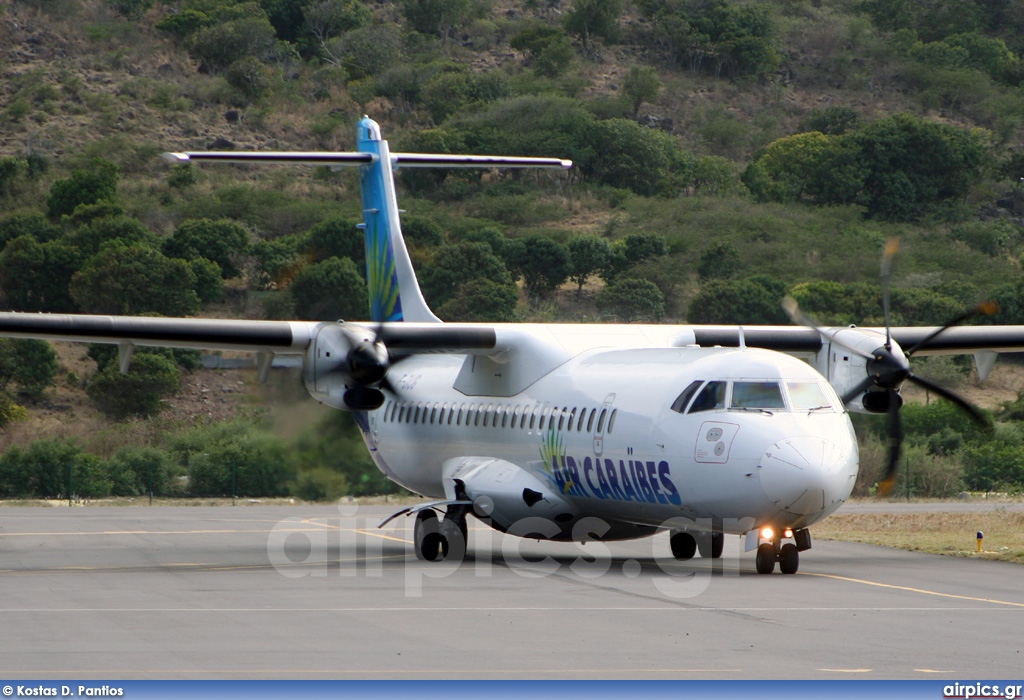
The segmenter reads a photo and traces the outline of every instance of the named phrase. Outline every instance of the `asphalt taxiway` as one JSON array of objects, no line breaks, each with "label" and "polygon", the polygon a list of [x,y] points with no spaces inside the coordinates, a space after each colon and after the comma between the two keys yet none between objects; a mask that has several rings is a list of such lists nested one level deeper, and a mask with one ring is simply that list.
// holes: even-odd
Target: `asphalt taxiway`
[{"label": "asphalt taxiway", "polygon": [[756,575],[752,553],[742,553],[740,537],[727,537],[724,559],[677,562],[669,557],[665,536],[628,543],[573,545],[539,543],[503,537],[477,524],[470,536],[469,557],[459,566],[416,561],[408,542],[410,522],[403,518],[378,531],[377,524],[396,507],[240,506],[236,507],[0,508],[0,676],[9,678],[78,679],[199,678],[540,678],[744,679],[749,678],[1020,679],[1024,672],[1024,568],[1013,564],[929,555],[841,542],[815,542],[796,575]]}]

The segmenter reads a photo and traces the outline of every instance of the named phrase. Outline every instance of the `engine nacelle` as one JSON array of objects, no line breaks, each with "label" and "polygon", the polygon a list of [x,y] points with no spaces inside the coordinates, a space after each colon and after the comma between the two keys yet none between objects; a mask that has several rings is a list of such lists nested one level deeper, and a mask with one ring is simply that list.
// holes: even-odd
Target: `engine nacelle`
[{"label": "engine nacelle", "polygon": [[341,323],[325,323],[318,326],[308,350],[304,370],[304,380],[307,390],[316,400],[338,409],[359,411],[376,409],[384,402],[383,394],[377,387],[383,382],[390,364],[387,351],[372,331],[357,325]]},{"label": "engine nacelle", "polygon": [[[861,385],[871,373],[871,361],[869,357],[886,344],[885,331],[853,327],[838,329],[829,329],[833,340],[825,340],[816,360],[816,367],[829,381],[840,396],[844,396]],[[888,409],[888,391],[879,391],[872,385],[848,402],[847,407],[850,411],[872,413],[885,413]],[[893,355],[906,359],[903,351],[895,341],[890,341]]]}]

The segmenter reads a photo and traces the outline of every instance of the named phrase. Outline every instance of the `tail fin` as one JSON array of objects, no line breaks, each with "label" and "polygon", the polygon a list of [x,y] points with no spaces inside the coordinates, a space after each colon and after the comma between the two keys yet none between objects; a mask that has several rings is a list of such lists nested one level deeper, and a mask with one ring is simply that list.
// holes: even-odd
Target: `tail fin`
[{"label": "tail fin", "polygon": [[382,139],[379,124],[364,116],[358,123],[356,136],[358,152],[205,152],[165,153],[164,157],[173,162],[205,161],[290,163],[324,165],[334,168],[350,166],[360,167],[366,253],[367,277],[370,301],[371,320],[377,322],[441,322],[428,307],[420,289],[401,231],[394,180],[394,168],[405,167],[509,168],[541,167],[546,168],[570,168],[571,161],[554,158],[434,154],[390,153],[387,141]]},{"label": "tail fin", "polygon": [[387,141],[382,140],[379,125],[365,116],[359,122],[357,129],[357,146],[360,152],[375,155],[371,163],[361,167],[361,186],[366,248],[367,279],[372,321],[440,322],[427,305],[420,290],[400,227],[400,218],[395,190],[392,160]]}]

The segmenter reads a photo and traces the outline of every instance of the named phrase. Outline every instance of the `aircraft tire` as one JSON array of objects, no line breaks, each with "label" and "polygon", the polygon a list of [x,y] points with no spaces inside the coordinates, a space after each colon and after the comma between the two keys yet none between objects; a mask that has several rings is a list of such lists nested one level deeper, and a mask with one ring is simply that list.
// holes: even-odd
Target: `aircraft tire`
[{"label": "aircraft tire", "polygon": [[428,508],[420,511],[416,515],[414,527],[414,548],[417,559],[424,561],[437,561],[441,550],[441,539],[436,511]]},{"label": "aircraft tire", "polygon": [[794,574],[798,571],[799,565],[799,552],[795,544],[787,543],[781,549],[779,555],[779,567],[782,574]]},{"label": "aircraft tire", "polygon": [[762,574],[770,574],[774,571],[776,560],[775,547],[770,543],[766,542],[759,545],[757,549],[755,561],[757,573]]},{"label": "aircraft tire", "polygon": [[697,539],[697,545],[702,558],[712,558],[716,559],[722,556],[724,549],[724,534],[720,532],[702,533]]},{"label": "aircraft tire", "polygon": [[693,535],[687,532],[675,532],[670,535],[670,545],[673,557],[679,560],[688,560],[693,558],[697,550],[697,543]]},{"label": "aircraft tire", "polygon": [[441,560],[459,562],[464,560],[466,552],[467,535],[465,521],[460,523],[446,518],[440,522],[439,535],[441,551]]}]

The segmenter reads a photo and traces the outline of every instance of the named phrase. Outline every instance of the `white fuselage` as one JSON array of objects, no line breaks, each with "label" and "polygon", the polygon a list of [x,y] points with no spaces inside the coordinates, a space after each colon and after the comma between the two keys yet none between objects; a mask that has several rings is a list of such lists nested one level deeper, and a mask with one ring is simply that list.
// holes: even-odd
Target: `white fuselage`
[{"label": "white fuselage", "polygon": [[[398,394],[360,423],[376,463],[391,479],[424,496],[451,498],[450,464],[463,457],[496,458],[528,471],[573,505],[578,513],[639,525],[659,526],[671,517],[713,522],[726,532],[740,533],[768,524],[778,527],[805,527],[835,511],[851,493],[857,473],[858,453],[853,428],[834,391],[820,374],[804,362],[780,353],[755,349],[701,348],[610,348],[581,351],[511,396],[470,395],[455,388],[473,358],[460,355],[419,355],[402,362],[390,376]],[[722,405],[698,408],[695,396],[673,409],[684,389],[703,381],[717,383]],[[741,407],[740,393],[750,388],[779,387],[779,397]],[[805,388],[810,385],[820,398],[807,403]]]}]

